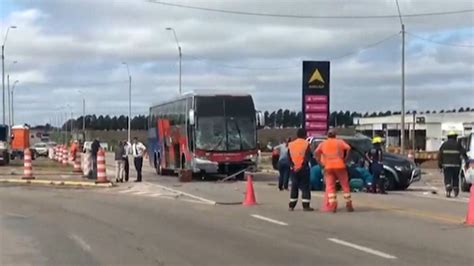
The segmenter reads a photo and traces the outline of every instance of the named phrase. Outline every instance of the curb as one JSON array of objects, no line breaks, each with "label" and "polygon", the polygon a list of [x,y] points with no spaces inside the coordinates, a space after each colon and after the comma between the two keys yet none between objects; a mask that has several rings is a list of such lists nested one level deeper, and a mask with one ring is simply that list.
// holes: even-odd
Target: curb
[{"label": "curb", "polygon": [[0,179],[0,183],[5,183],[24,184],[28,184],[26,185],[33,184],[43,185],[64,186],[89,187],[96,187],[107,188],[115,186],[111,182],[107,183],[98,183],[79,181],[71,181],[49,180],[37,180],[33,179],[33,180],[11,179]]}]

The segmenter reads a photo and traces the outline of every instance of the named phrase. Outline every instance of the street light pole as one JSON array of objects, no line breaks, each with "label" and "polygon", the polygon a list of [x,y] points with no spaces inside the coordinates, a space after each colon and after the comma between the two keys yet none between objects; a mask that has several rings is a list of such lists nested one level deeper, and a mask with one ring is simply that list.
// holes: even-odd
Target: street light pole
[{"label": "street light pole", "polygon": [[401,54],[402,52],[401,65],[401,139],[400,137],[401,143],[401,154],[404,155],[405,153],[405,26],[403,22],[398,0],[396,0],[397,10],[398,10],[399,18],[401,26],[402,42],[402,49]]},{"label": "street light pole", "polygon": [[85,141],[85,126],[86,122],[85,111],[86,106],[85,97],[81,90],[77,90],[78,93],[81,94],[82,98],[82,117],[83,115],[82,124],[82,131],[83,141]]},{"label": "street light pole", "polygon": [[10,29],[14,29],[17,27],[15,26],[9,26],[6,31],[6,32],[3,43],[2,44],[1,51],[2,49],[2,94],[3,112],[3,124],[5,124],[5,106],[6,108],[5,101],[5,70],[4,66],[5,56],[5,45],[8,35]]},{"label": "street light pole", "polygon": [[179,95],[181,95],[182,91],[182,50],[177,37],[176,31],[171,27],[167,27],[166,30],[172,31],[177,45],[179,58]]},{"label": "street light pole", "polygon": [[[8,112],[8,124],[11,129],[12,125],[12,118],[11,105],[12,107],[11,98],[11,94],[9,80],[9,74],[7,77],[7,90]],[[14,61],[11,63],[12,65],[17,63],[17,61]],[[10,71],[10,68],[9,69]]]},{"label": "street light pole", "polygon": [[14,123],[14,90],[16,85],[19,81],[20,80],[16,80],[12,86],[11,91],[11,116],[12,118],[11,125],[14,125],[15,121]]},{"label": "street light pole", "polygon": [[129,66],[127,62],[121,62],[126,66],[127,70],[129,79],[129,105],[128,122],[128,142],[131,143],[131,100],[132,82],[132,77],[130,71]]}]

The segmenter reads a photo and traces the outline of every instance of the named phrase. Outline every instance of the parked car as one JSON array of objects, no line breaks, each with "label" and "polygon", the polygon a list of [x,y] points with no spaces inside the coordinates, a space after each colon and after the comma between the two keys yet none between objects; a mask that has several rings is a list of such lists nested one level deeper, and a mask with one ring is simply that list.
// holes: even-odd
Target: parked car
[{"label": "parked car", "polygon": [[[470,133],[472,134],[462,137],[459,138],[459,141],[466,151],[470,162],[471,162],[471,164],[470,168],[472,168],[472,164],[474,161],[474,133]],[[460,173],[461,190],[465,192],[469,192],[471,185],[472,184],[467,183],[465,178],[467,170],[463,167]],[[464,166],[466,162],[463,162],[463,166]]]},{"label": "parked car", "polygon": [[[421,169],[412,161],[405,157],[395,154],[386,152],[384,155],[384,169],[386,180],[385,185],[387,190],[405,190],[414,182],[421,180]],[[363,159],[365,160],[365,153],[369,151],[372,146],[371,139],[361,134],[358,134],[354,136],[338,136],[338,138],[345,140],[351,147],[349,159],[351,162],[356,163]],[[327,138],[323,136],[321,137],[313,137],[307,139],[310,144],[313,152],[321,142]]]},{"label": "parked car", "polygon": [[48,155],[49,146],[45,143],[44,142],[40,142],[35,144],[30,148],[33,153],[34,153],[35,157],[39,157],[42,156],[47,157]]}]

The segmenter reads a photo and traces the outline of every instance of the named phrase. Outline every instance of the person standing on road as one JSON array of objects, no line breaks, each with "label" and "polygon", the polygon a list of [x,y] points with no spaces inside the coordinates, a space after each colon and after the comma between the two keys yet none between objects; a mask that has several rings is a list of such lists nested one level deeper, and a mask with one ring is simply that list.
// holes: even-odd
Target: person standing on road
[{"label": "person standing on road", "polygon": [[329,203],[329,209],[333,212],[337,212],[337,201],[336,180],[339,180],[340,184],[342,187],[346,204],[346,209],[350,212],[354,211],[352,203],[348,174],[345,162],[349,156],[350,146],[344,141],[336,138],[336,133],[334,129],[330,129],[328,133],[328,139],[322,142],[315,151],[316,158],[324,173],[324,178],[326,185],[326,191]]},{"label": "person standing on road", "polygon": [[451,197],[451,193],[454,189],[454,197],[457,197],[459,193],[459,176],[462,165],[462,159],[463,157],[467,165],[465,166],[467,169],[468,158],[465,150],[462,146],[457,140],[457,133],[451,130],[448,134],[448,140],[444,142],[439,149],[438,162],[439,169],[443,169],[444,176],[444,180],[446,192],[446,197]]},{"label": "person standing on road", "polygon": [[98,139],[94,139],[91,145],[91,150],[92,168],[92,178],[96,179],[97,177],[97,154],[100,148],[100,143]]},{"label": "person standing on road", "polygon": [[123,182],[124,174],[124,162],[125,150],[124,143],[121,142],[121,140],[118,144],[118,145],[115,150],[116,173],[116,182]]},{"label": "person standing on road", "polygon": [[288,144],[288,159],[290,166],[291,183],[292,182],[290,195],[289,210],[292,212],[297,204],[299,189],[302,193],[302,203],[304,211],[313,211],[314,209],[310,207],[311,196],[309,174],[310,168],[309,163],[311,159],[310,145],[305,139],[306,135],[306,131],[300,127],[297,132],[297,139]]},{"label": "person standing on road", "polygon": [[123,157],[124,169],[125,182],[128,182],[129,178],[130,167],[129,166],[129,156],[131,153],[131,144],[126,140],[124,140],[123,143],[124,144],[125,156]]},{"label": "person standing on road", "polygon": [[278,187],[280,191],[283,191],[283,189],[288,190],[289,177],[290,173],[290,168],[288,144],[290,143],[291,139],[290,137],[286,142],[284,141],[279,145],[275,147],[275,149],[278,153],[279,154],[279,158],[277,164],[278,169],[279,173],[279,180]]},{"label": "person standing on road", "polygon": [[383,166],[383,158],[382,141],[382,137],[377,136],[372,139],[373,147],[366,153],[366,158],[369,162],[369,170],[373,177],[372,183],[370,189],[373,194],[378,192],[382,194],[386,194],[384,180],[382,177],[384,169]]},{"label": "person standing on road", "polygon": [[143,158],[146,152],[146,147],[143,143],[139,142],[136,136],[133,140],[132,149],[132,153],[134,158],[134,162],[135,168],[137,172],[137,178],[134,182],[141,182],[142,180],[142,174]]}]

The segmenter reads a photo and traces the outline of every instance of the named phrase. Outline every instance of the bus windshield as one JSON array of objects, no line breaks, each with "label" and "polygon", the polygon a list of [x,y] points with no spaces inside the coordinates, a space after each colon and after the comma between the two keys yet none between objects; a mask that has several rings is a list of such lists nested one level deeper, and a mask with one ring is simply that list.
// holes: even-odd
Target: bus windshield
[{"label": "bus windshield", "polygon": [[256,127],[254,106],[251,97],[246,97],[218,96],[220,97],[199,97],[196,102],[197,116],[196,139],[196,148],[208,151],[231,151],[250,150],[256,148]]}]

